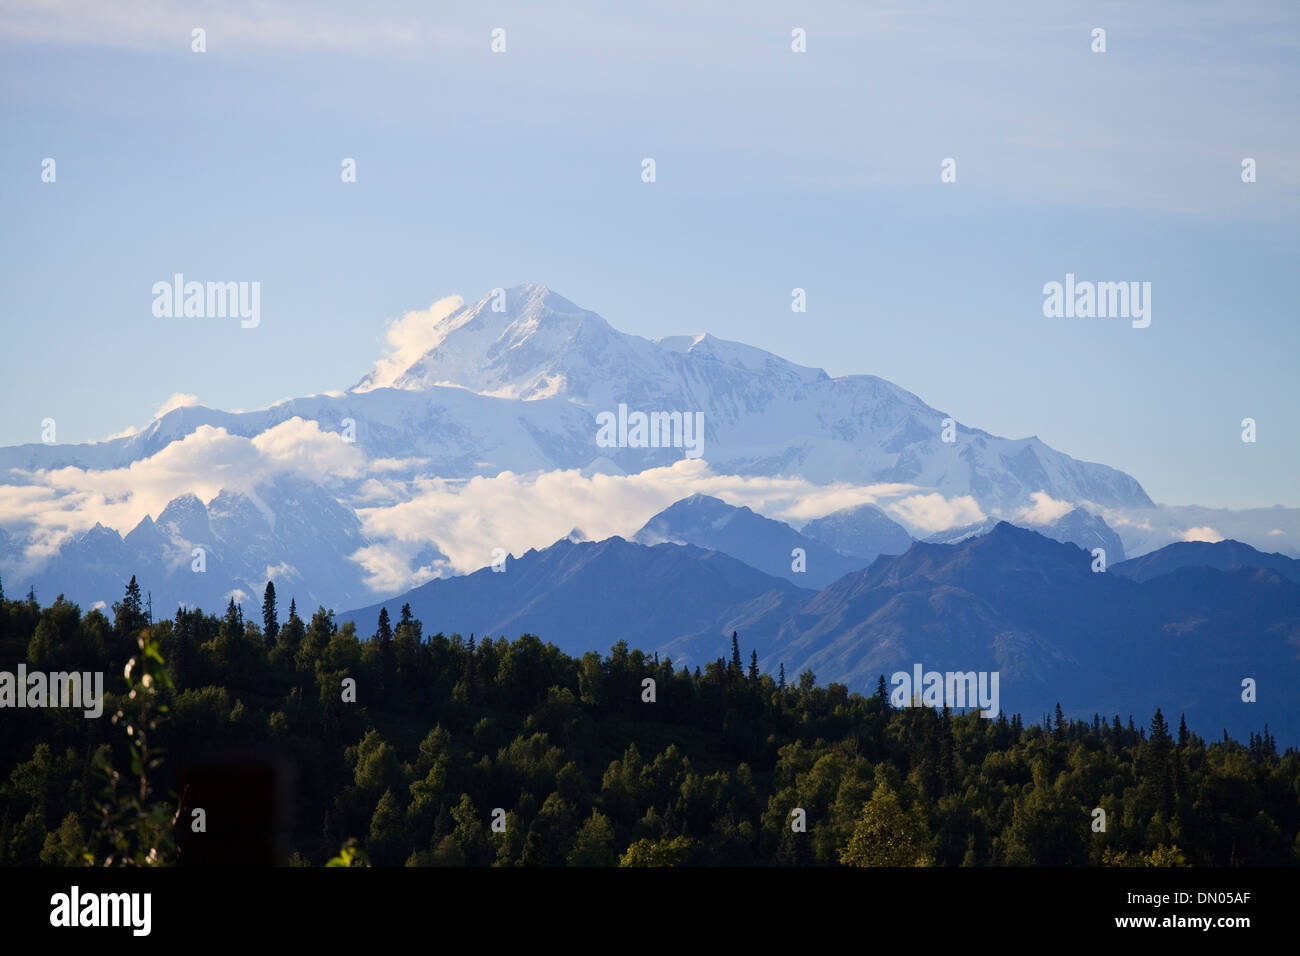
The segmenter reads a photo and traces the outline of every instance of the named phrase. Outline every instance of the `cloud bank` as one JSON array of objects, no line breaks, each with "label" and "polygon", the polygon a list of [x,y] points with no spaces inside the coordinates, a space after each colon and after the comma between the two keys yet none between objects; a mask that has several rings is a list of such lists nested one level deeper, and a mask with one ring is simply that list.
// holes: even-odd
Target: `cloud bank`
[{"label": "cloud bank", "polygon": [[[802,479],[715,475],[704,460],[688,460],[630,475],[584,474],[576,469],[525,475],[505,471],[495,477],[464,480],[422,479],[410,483],[399,503],[358,509],[365,534],[376,543],[354,555],[368,573],[368,583],[376,592],[394,593],[445,572],[470,572],[491,563],[494,549],[500,548],[513,555],[547,547],[577,527],[594,541],[615,535],[630,537],[652,516],[680,499],[699,492],[796,525],[836,510],[871,503],[920,533],[983,519],[983,515],[971,497],[951,499],[904,484],[851,485],[847,484],[815,485]],[[447,557],[446,565],[422,564],[417,557],[432,543]]]},{"label": "cloud bank", "polygon": [[0,485],[0,526],[16,530],[32,537],[24,556],[29,562],[50,556],[69,535],[83,532],[99,523],[125,534],[147,515],[157,516],[174,497],[189,492],[208,502],[224,488],[251,494],[255,486],[282,473],[294,473],[318,482],[334,476],[345,478],[360,476],[369,465],[361,451],[337,434],[322,431],[318,423],[295,417],[279,424],[251,439],[229,434],[224,428],[203,425],[182,439],[170,443],[155,454],[119,469],[93,470],[71,467],[48,470],[17,471],[9,477],[24,483]]}]

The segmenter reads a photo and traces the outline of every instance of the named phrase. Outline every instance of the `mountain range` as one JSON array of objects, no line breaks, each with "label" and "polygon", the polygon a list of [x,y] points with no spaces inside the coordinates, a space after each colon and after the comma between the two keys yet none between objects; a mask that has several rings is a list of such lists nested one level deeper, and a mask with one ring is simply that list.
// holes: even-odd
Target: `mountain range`
[{"label": "mountain range", "polygon": [[1172,572],[1182,567],[1203,567],[1229,571],[1245,568],[1261,568],[1275,571],[1283,577],[1295,582],[1300,582],[1300,561],[1278,553],[1263,553],[1241,542],[1228,540],[1215,543],[1199,542],[1179,542],[1119,564],[1113,568],[1114,573],[1139,581],[1146,581]]},{"label": "mountain range", "polygon": [[[1212,543],[1196,554],[1175,546],[1157,553],[1169,572],[1140,581],[1114,572],[1094,572],[1092,554],[1080,548],[1003,522],[985,534],[950,545],[916,542],[902,555],[884,556],[817,591],[795,587],[783,577],[763,573],[726,555],[687,544],[641,544],[616,537],[598,542],[564,540],[506,562],[501,573],[486,568],[466,576],[436,580],[387,601],[339,615],[369,634],[382,606],[392,614],[407,602],[416,616],[444,632],[496,637],[532,633],[572,654],[607,649],[617,641],[670,657],[675,665],[694,667],[727,655],[733,630],[746,650],[756,649],[760,668],[792,678],[805,671],[867,694],[879,678],[921,664],[926,670],[999,672],[1002,710],[1036,720],[1059,702],[1068,715],[1089,719],[1162,706],[1167,714],[1184,713],[1197,726],[1244,734],[1267,723],[1280,740],[1300,740],[1300,714],[1293,705],[1300,674],[1300,585],[1272,569],[1234,563],[1266,558],[1235,542]],[[1258,682],[1258,701],[1246,704],[1241,697],[1245,677]]]},{"label": "mountain range", "polygon": [[298,416],[334,433],[355,422],[356,442],[373,458],[418,462],[396,472],[458,478],[537,469],[592,468],[628,474],[681,459],[678,448],[599,448],[593,416],[624,404],[633,409],[704,413],[706,458],[715,472],[742,475],[799,475],[814,482],[911,483],[949,495],[973,495],[987,508],[1018,508],[1040,490],[1059,500],[1089,500],[1108,507],[1147,507],[1153,504],[1134,478],[1107,466],[1074,460],[1033,438],[1006,439],[954,422],[953,442],[941,440],[947,412],[932,408],[911,393],[873,375],[829,376],[824,371],[796,365],[763,350],[702,334],[649,340],[622,332],[541,285],[522,285],[504,291],[502,311],[491,294],[439,321],[429,333],[430,348],[399,372],[367,375],[347,391],[294,399],[258,411],[226,412],[193,405],[172,409],[138,433],[87,445],[30,444],[0,448],[0,471],[127,467],[208,425],[250,439]]},{"label": "mountain range", "polygon": [[[1279,506],[1238,511],[1154,504],[1137,480],[1117,469],[1072,458],[1034,438],[1002,439],[872,374],[837,377],[707,333],[649,339],[627,334],[541,285],[519,285],[435,314],[351,387],[238,413],[182,403],[135,432],[101,442],[0,447],[0,575],[10,592],[31,586],[91,606],[110,604],[134,573],[161,614],[180,604],[220,609],[231,597],[250,608],[269,578],[301,607],[353,608],[364,626],[379,605],[417,604],[428,628],[506,634],[530,629],[574,652],[608,647],[615,635],[692,665],[714,659],[734,629],[767,669],[809,670],[860,689],[893,666],[1000,668],[1015,708],[1029,713],[1060,701],[1074,714],[1147,700],[1142,685],[1229,727],[1244,716],[1218,683],[1236,672],[1292,674],[1300,511]],[[601,415],[702,421],[702,461],[690,461],[680,442],[638,443],[634,426],[620,426],[617,441],[599,441]],[[503,573],[484,568],[493,549],[509,553]],[[560,529],[601,524],[594,542]],[[1106,574],[1091,570],[1096,547],[1106,550]]]},{"label": "mountain range", "polygon": [[[1095,548],[1104,549],[1107,564],[1125,562],[1125,550],[1122,540],[1100,517],[1080,508],[1075,508],[1048,524],[1035,526],[1035,530],[1047,537],[1063,542],[1070,542],[1091,552]],[[939,532],[924,539],[927,543],[943,543],[952,544],[989,533],[1001,521],[995,517],[981,522]]]},{"label": "mountain range", "polygon": [[687,544],[728,554],[767,574],[782,577],[800,586],[819,588],[868,563],[863,557],[842,554],[827,544],[796,531],[786,523],[758,515],[747,507],[734,507],[712,496],[696,494],[678,502],[651,518],[633,537],[636,542],[648,545],[667,543]]},{"label": "mountain range", "polygon": [[258,604],[267,581],[273,579],[306,610],[321,604],[332,606],[368,597],[361,570],[349,557],[366,544],[357,515],[317,484],[292,475],[281,475],[257,487],[251,494],[223,490],[207,504],[191,493],[176,497],[155,519],[147,515],[124,536],[101,524],[65,543],[49,562],[23,584],[49,599],[60,593],[87,607],[110,604],[121,597],[124,582],[134,575],[149,594],[157,610],[167,617],[177,605],[219,610],[232,598],[249,609]]}]

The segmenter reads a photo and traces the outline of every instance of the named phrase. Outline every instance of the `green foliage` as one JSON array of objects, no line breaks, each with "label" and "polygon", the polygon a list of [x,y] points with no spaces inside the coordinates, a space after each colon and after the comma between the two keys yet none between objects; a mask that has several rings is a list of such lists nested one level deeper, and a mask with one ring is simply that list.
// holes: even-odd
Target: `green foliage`
[{"label": "green foliage", "polygon": [[344,844],[337,855],[331,858],[325,863],[325,867],[366,867],[370,865],[368,854],[356,844],[355,839],[349,839]]},{"label": "green foliage", "polygon": [[870,800],[863,807],[847,845],[840,852],[840,860],[845,866],[872,867],[927,866],[931,861],[928,846],[929,840],[924,819],[917,806],[906,812],[902,807],[898,795],[883,781],[876,789]]},{"label": "green foliage", "polygon": [[1103,865],[1126,867],[1186,867],[1191,865],[1177,846],[1165,847],[1162,843],[1149,853],[1130,854],[1126,851],[1113,852],[1108,848],[1103,854]]},{"label": "green foliage", "polygon": [[614,848],[615,838],[615,831],[608,817],[593,809],[591,817],[583,823],[574,840],[572,849],[567,858],[568,865],[574,867],[595,867],[614,866],[618,859]]},{"label": "green foliage", "polygon": [[[530,634],[513,641],[432,633],[404,607],[395,623],[384,613],[368,639],[321,607],[304,622],[292,601],[282,623],[269,586],[257,625],[232,601],[219,615],[181,609],[172,620],[150,622],[134,580],[109,618],[58,599],[48,606],[0,597],[0,660],[28,660],[31,666],[105,672],[106,721],[58,709],[13,711],[0,726],[0,865],[165,864],[175,862],[173,800],[164,796],[177,768],[201,749],[261,742],[276,749],[297,768],[291,865],[357,866],[1006,865],[1182,866],[1294,865],[1300,861],[1300,752],[1279,752],[1266,727],[1245,746],[1225,738],[1211,743],[1157,711],[1144,734],[1118,718],[1069,721],[1059,710],[1042,726],[920,708],[891,709],[883,679],[865,697],[804,672],[790,683],[757,673],[754,653],[745,665],[740,635],[719,640],[716,659],[684,669],[615,640],[608,653],[570,658]],[[357,703],[342,702],[340,681],[356,680]],[[655,679],[658,700],[642,702],[641,681]],[[507,812],[504,834],[488,826],[497,807]],[[1098,806],[1108,814],[1105,832],[1091,830]],[[807,828],[791,829],[799,808]]]},{"label": "green foliage", "polygon": [[175,863],[176,849],[172,830],[176,814],[166,802],[157,801],[150,775],[161,767],[163,751],[150,743],[151,736],[158,728],[158,717],[170,709],[156,700],[159,694],[174,689],[157,641],[146,627],[137,638],[138,653],[127,662],[122,672],[129,688],[112,717],[112,723],[124,729],[128,739],[129,776],[115,768],[110,748],[101,746],[94,754],[94,766],[105,781],[98,807],[100,815],[98,826],[100,841],[108,847],[100,857],[88,849],[82,855],[92,865],[157,866]]},{"label": "green foliage", "polygon": [[619,865],[625,867],[667,867],[688,865],[697,842],[684,835],[668,839],[653,840],[641,839],[630,845],[619,861]]}]

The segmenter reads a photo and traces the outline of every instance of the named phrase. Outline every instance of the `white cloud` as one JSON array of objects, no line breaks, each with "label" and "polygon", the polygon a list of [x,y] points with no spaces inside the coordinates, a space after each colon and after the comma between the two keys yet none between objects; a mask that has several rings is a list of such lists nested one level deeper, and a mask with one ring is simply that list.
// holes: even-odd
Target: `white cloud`
[{"label": "white cloud", "polygon": [[436,577],[453,575],[457,570],[447,562],[437,562],[412,568],[412,559],[416,550],[407,543],[383,542],[369,545],[349,557],[364,568],[368,576],[366,582],[377,595],[390,595],[416,587]]},{"label": "white cloud", "polygon": [[[688,459],[632,475],[569,470],[452,480],[429,477],[403,481],[397,474],[420,460],[367,459],[361,447],[321,428],[319,422],[293,417],[250,439],[207,424],[149,456],[122,468],[95,470],[73,467],[11,473],[15,484],[0,485],[0,523],[25,540],[24,563],[36,567],[68,538],[100,523],[125,535],[147,514],[156,517],[178,494],[191,493],[208,503],[223,489],[255,496],[257,486],[287,471],[330,486],[341,478],[353,505],[364,503],[357,513],[372,544],[354,554],[376,591],[392,593],[441,574],[472,571],[489,563],[497,546],[517,556],[530,548],[545,548],[577,527],[596,540],[615,535],[630,537],[654,514],[690,494],[702,493],[796,525],[841,509],[869,503],[879,505],[911,529],[929,533],[984,517],[971,496],[949,499],[909,484],[817,485],[800,478],[748,477],[713,473],[704,459]],[[267,578],[294,573],[288,568],[267,568]],[[413,347],[410,335],[394,335],[399,347]],[[428,558],[431,545],[446,555],[447,561]]]},{"label": "white cloud", "polygon": [[188,492],[208,502],[224,488],[252,495],[257,485],[285,472],[297,473],[313,481],[328,483],[334,478],[365,477],[368,465],[361,449],[335,433],[322,431],[318,423],[294,416],[251,439],[230,434],[223,428],[204,425],[148,457],[118,469],[94,470],[72,467],[26,472],[15,470],[13,478],[30,483],[0,485],[0,524],[26,535],[25,561],[36,564],[53,554],[69,535],[80,533],[100,523],[125,535],[146,515],[157,516],[173,498]]},{"label": "white cloud", "polygon": [[401,317],[390,322],[384,333],[390,352],[379,360],[359,391],[391,386],[406,369],[429,350],[440,342],[443,336],[438,327],[440,322],[460,309],[464,304],[461,295],[451,295],[436,301],[427,309],[407,312]]},{"label": "white cloud", "polygon": [[[522,475],[509,472],[466,480],[419,479],[406,488],[407,501],[357,510],[367,536],[375,543],[352,556],[368,571],[370,586],[378,592],[394,593],[443,572],[469,572],[490,564],[494,547],[517,556],[532,548],[545,548],[578,527],[594,541],[617,535],[630,538],[652,515],[694,493],[709,494],[735,506],[746,506],[761,514],[798,523],[842,508],[876,502],[906,518],[912,526],[936,530],[983,518],[973,499],[914,494],[916,486],[897,484],[862,486],[840,484],[819,486],[798,478],[747,477],[713,474],[704,460],[687,460],[631,475],[589,474],[571,470]],[[411,563],[432,542],[448,558],[448,564],[412,569]]]},{"label": "white cloud", "polygon": [[1132,517],[1116,509],[1102,508],[1094,508],[1093,510],[1101,514],[1104,521],[1114,529],[1123,527],[1150,531],[1154,531],[1155,527],[1148,517]]},{"label": "white cloud", "polygon": [[1187,529],[1181,533],[1180,540],[1185,541],[1197,541],[1213,543],[1224,540],[1224,536],[1218,533],[1214,528],[1207,526],[1200,526]]},{"label": "white cloud", "polygon": [[177,408],[198,405],[198,396],[190,393],[174,393],[158,406],[153,416],[155,420],[160,419],[169,412]]},{"label": "white cloud", "polygon": [[911,531],[933,533],[950,528],[971,524],[984,520],[985,516],[974,498],[968,495],[948,499],[937,493],[911,495],[884,506],[883,510],[892,517],[908,526]]},{"label": "white cloud", "polygon": [[337,475],[343,477],[358,477],[365,469],[365,457],[356,444],[344,440],[342,436],[336,433],[322,431],[318,422],[295,416],[270,428],[251,439],[252,446],[262,455],[269,466],[299,472],[308,477],[324,475]]},{"label": "white cloud", "polygon": [[1030,494],[1033,504],[1025,507],[1018,511],[1013,519],[1015,523],[1035,525],[1050,525],[1073,510],[1074,506],[1070,502],[1052,499],[1047,493],[1041,491]]},{"label": "white cloud", "polygon": [[269,581],[273,581],[282,580],[287,577],[296,578],[301,578],[296,568],[285,562],[281,562],[274,565],[266,565],[264,577]]}]

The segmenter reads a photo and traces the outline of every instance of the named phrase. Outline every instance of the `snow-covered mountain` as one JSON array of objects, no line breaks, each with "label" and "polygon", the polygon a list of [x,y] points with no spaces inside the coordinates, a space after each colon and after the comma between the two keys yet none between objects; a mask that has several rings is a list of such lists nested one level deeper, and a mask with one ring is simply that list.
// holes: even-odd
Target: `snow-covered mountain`
[{"label": "snow-covered mountain", "polygon": [[124,467],[207,425],[250,438],[295,417],[318,422],[324,431],[338,432],[352,419],[358,444],[371,458],[420,459],[401,473],[455,478],[578,467],[630,474],[682,459],[682,447],[601,447],[595,416],[626,405],[629,412],[703,413],[703,456],[715,472],[751,476],[797,475],[812,482],[910,483],[950,496],[972,495],[985,511],[1024,506],[1034,492],[1116,508],[1150,507],[1151,501],[1135,479],[1107,466],[1075,460],[1034,438],[1006,439],[957,423],[954,442],[942,441],[943,421],[951,416],[886,380],[865,374],[832,378],[823,371],[796,365],[764,351],[704,334],[649,340],[622,332],[541,285],[522,285],[504,291],[505,310],[492,311],[499,298],[489,295],[441,320],[431,334],[434,345],[401,372],[378,377],[372,372],[346,393],[299,398],[258,411],[229,414],[196,406],[174,409],[137,435],[97,444],[68,446],[24,445],[0,449],[0,470]]},{"label": "snow-covered mountain", "polygon": [[907,551],[913,539],[901,525],[891,519],[875,505],[866,504],[839,510],[806,523],[801,530],[803,534],[820,541],[844,554],[871,560],[882,554],[901,554]]},{"label": "snow-covered mountain", "polygon": [[369,597],[360,567],[349,558],[366,543],[355,513],[314,482],[283,475],[255,490],[256,498],[223,489],[208,505],[191,493],[174,498],[156,519],[148,515],[124,537],[98,523],[89,531],[66,541],[48,564],[22,586],[35,586],[39,598],[48,602],[61,593],[86,607],[121,599],[124,582],[134,575],[154,597],[155,611],[167,617],[179,603],[219,611],[232,596],[248,609],[258,603],[267,580],[273,580],[307,612],[322,604],[331,607]]},{"label": "snow-covered mountain", "polygon": [[[823,371],[796,365],[765,351],[703,334],[649,340],[617,331],[601,318],[538,284],[505,290],[503,311],[492,311],[501,300],[489,295],[441,320],[433,334],[434,345],[405,370],[382,380],[368,375],[352,391],[363,395],[384,386],[423,394],[438,386],[459,386],[477,394],[519,400],[538,432],[550,436],[543,450],[555,456],[553,467],[583,467],[604,456],[629,473],[682,458],[680,449],[597,448],[592,415],[626,405],[630,411],[703,412],[705,429],[704,456],[716,471],[746,475],[798,475],[813,481],[906,482],[933,488],[946,495],[973,494],[984,507],[1004,509],[1026,502],[1035,490],[1069,501],[1089,500],[1115,507],[1149,506],[1150,500],[1135,479],[1105,466],[1075,461],[1033,438],[1010,440],[959,425],[953,443],[941,440],[945,413],[927,406],[916,396],[878,377],[861,375],[832,378]],[[577,432],[555,422],[538,405],[548,401],[580,406],[589,416]]]},{"label": "snow-covered mountain", "polygon": [[[1011,518],[1040,498],[1089,509],[1084,525],[1048,533],[1086,546],[1091,537],[1116,545],[1111,528],[1142,540],[1138,554],[1187,536],[1228,536],[1293,552],[1300,538],[1295,509],[1232,513],[1195,510],[1198,527],[1189,530],[1179,511],[1154,505],[1134,478],[1107,466],[1075,460],[1034,438],[1006,439],[948,420],[957,418],[881,378],[868,375],[833,377],[752,347],[697,333],[651,340],[624,333],[541,285],[521,285],[485,296],[417,329],[420,346],[385,358],[349,390],[302,397],[254,411],[228,412],[192,404],[172,409],[133,435],[78,445],[31,444],[0,448],[0,486],[10,486],[0,540],[0,572],[13,591],[36,583],[42,592],[111,601],[132,572],[157,579],[156,599],[213,605],[223,593],[258,593],[268,576],[300,581],[304,602],[348,607],[410,587],[440,573],[483,566],[497,541],[472,530],[462,535],[460,558],[426,521],[430,513],[451,514],[444,501],[435,509],[422,497],[489,478],[514,495],[503,475],[642,476],[690,457],[683,446],[637,447],[636,413],[702,422],[701,465],[741,487],[760,481],[802,489],[890,486],[962,507],[953,514]],[[887,517],[869,510],[810,521],[802,533],[849,542],[856,558],[903,550],[905,533],[922,536],[942,524],[923,524],[902,508]],[[624,505],[624,524],[601,532],[630,535],[666,503],[707,487],[672,486],[641,509]],[[576,498],[538,495],[548,512],[576,508],[554,520],[585,527],[593,515]],[[146,467],[166,495],[126,509]],[[602,413],[619,416],[618,442],[598,441]],[[537,528],[513,554],[553,541],[560,530]],[[204,574],[189,571],[192,550],[210,539]],[[114,476],[114,490],[98,491],[103,475]],[[472,518],[457,514],[445,521],[462,526]],[[495,507],[476,498],[480,516]]]}]

